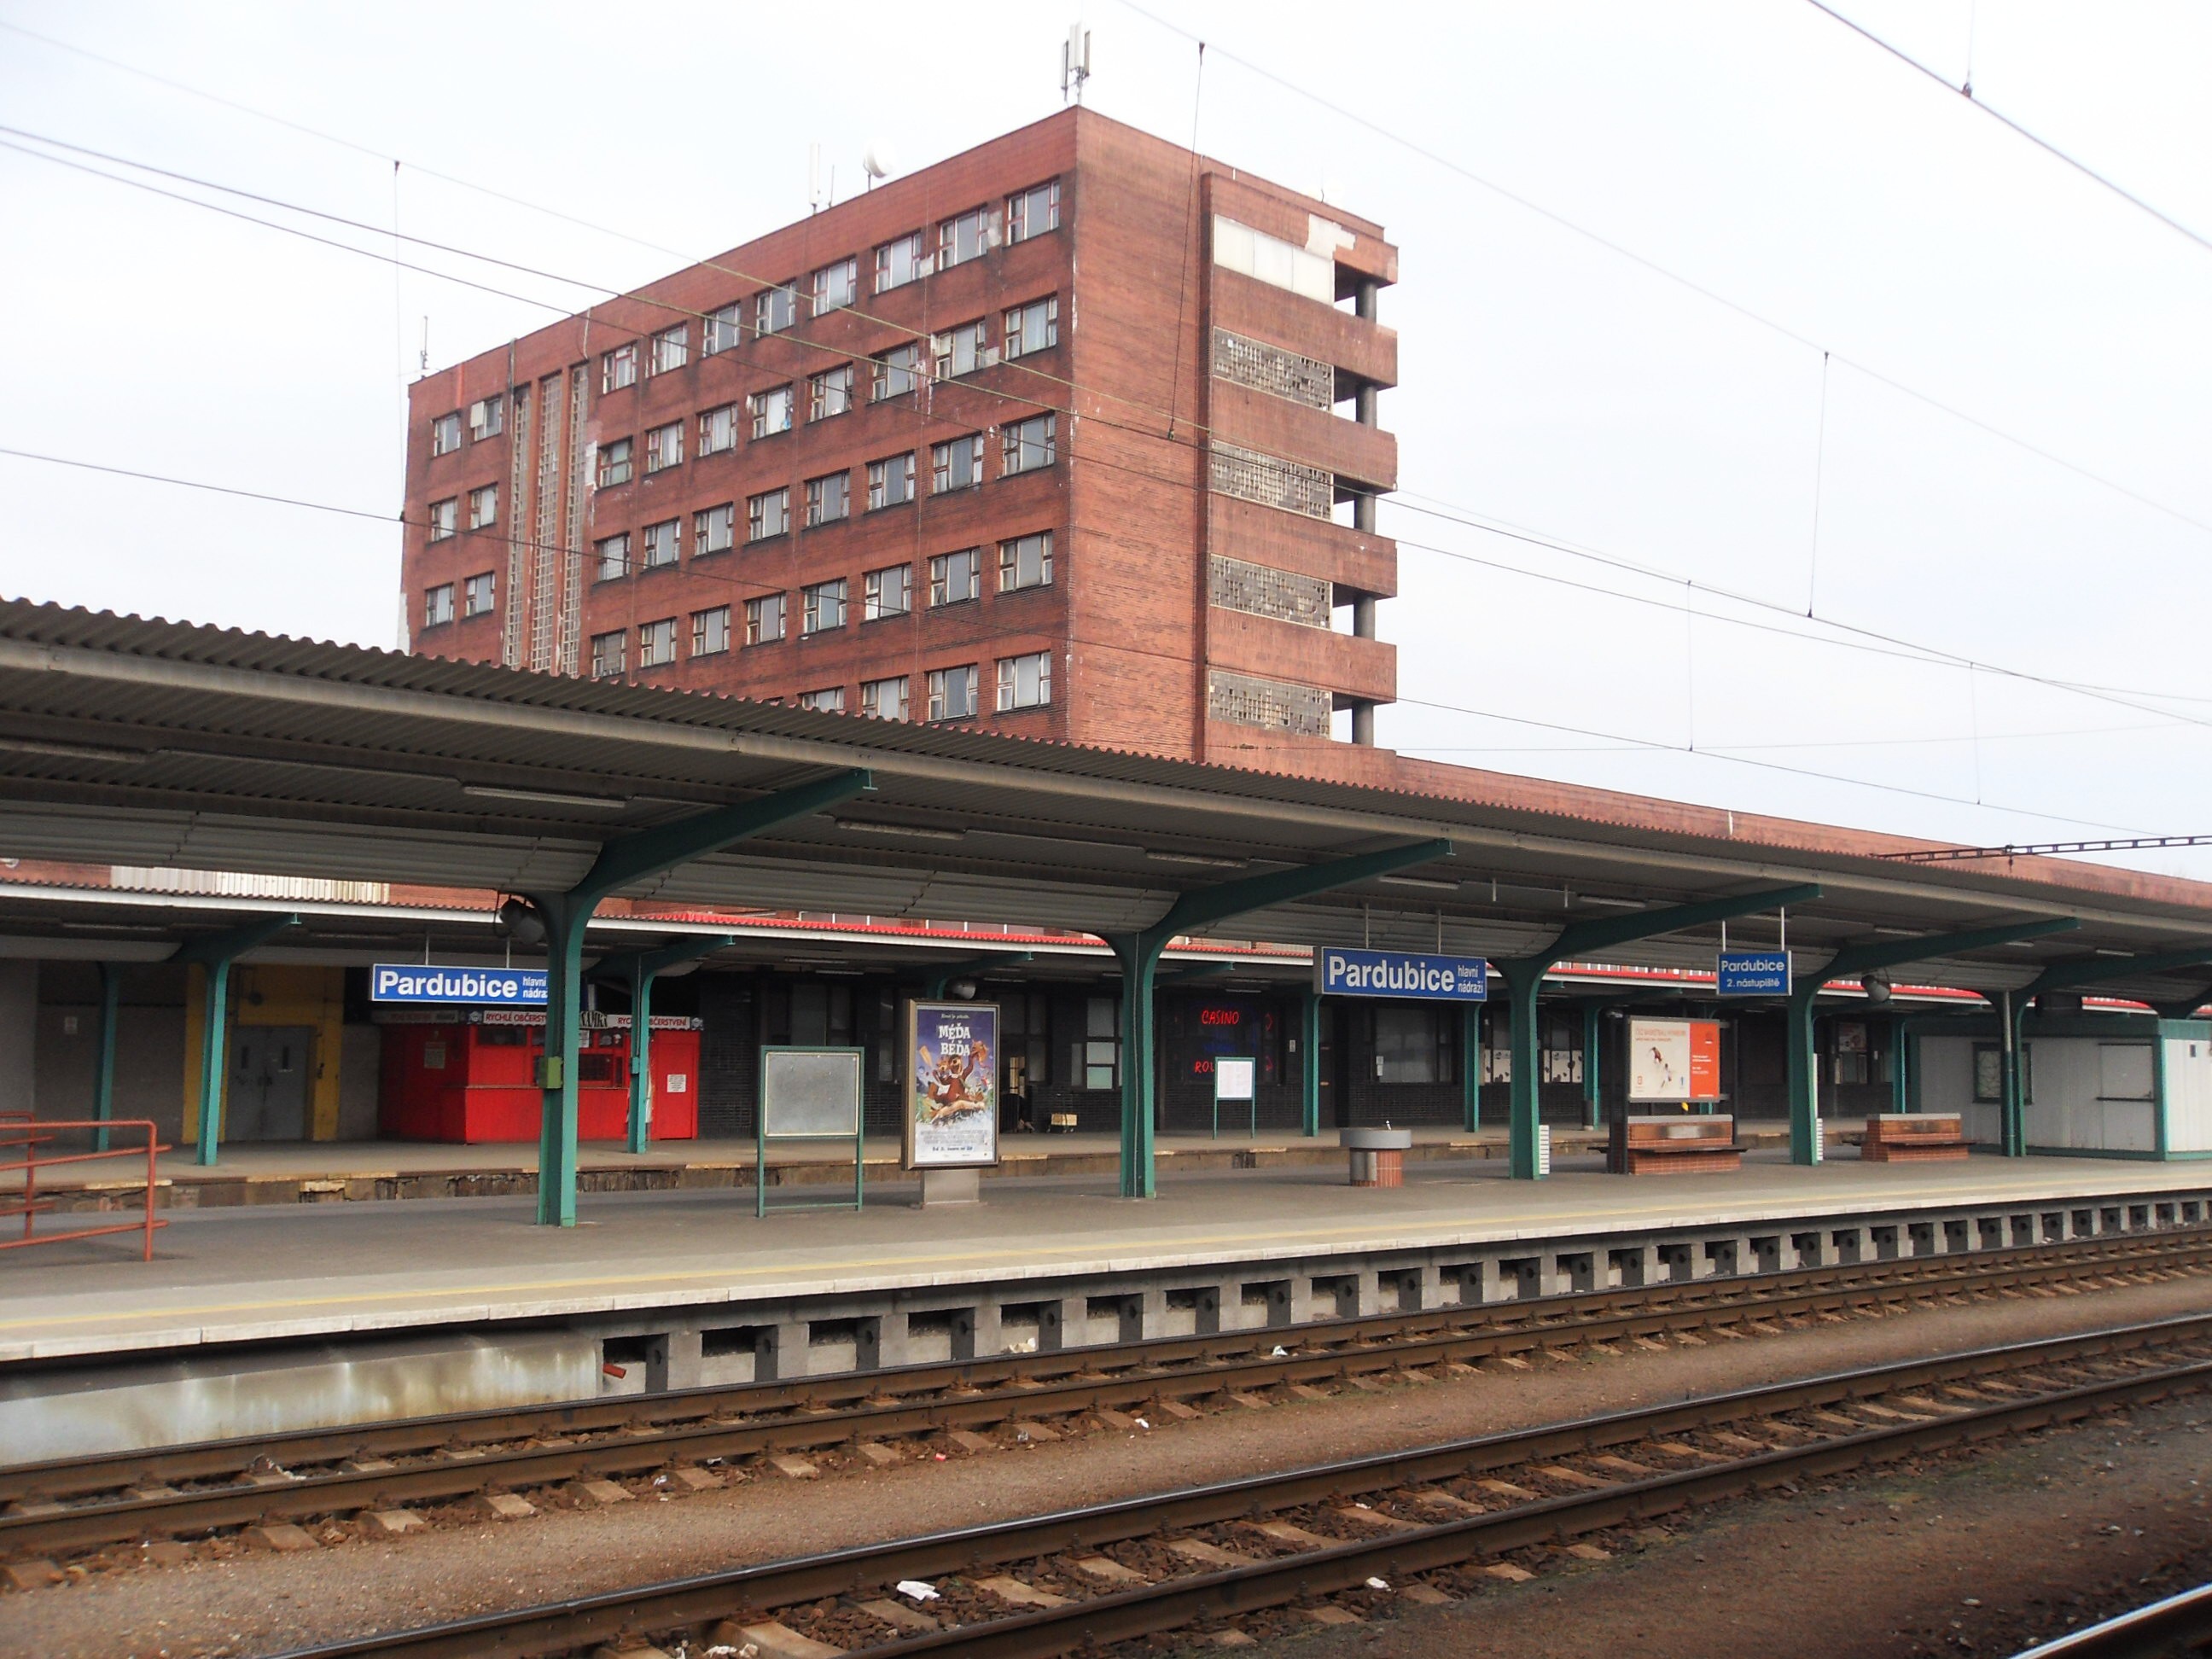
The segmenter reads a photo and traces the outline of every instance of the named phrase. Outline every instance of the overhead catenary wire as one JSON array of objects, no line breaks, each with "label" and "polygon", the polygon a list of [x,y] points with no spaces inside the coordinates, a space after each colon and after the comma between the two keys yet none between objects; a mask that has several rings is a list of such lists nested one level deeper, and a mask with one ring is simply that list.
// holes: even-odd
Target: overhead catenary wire
[{"label": "overhead catenary wire", "polygon": [[[1598,738],[1637,750],[1682,753],[1798,777],[2011,814],[2049,822],[2134,833],[2149,833],[2135,825],[2078,818],[2034,809],[1989,803],[1705,749],[1692,750],[1659,740],[1425,699],[1401,696],[1399,702],[1467,716]],[[1,446],[0,455],[387,524],[396,522],[427,528],[426,521],[343,506]],[[1177,653],[1134,646],[1124,640],[1101,640],[1071,633],[1068,642],[1182,665],[1188,660]],[[686,566],[685,575],[780,593],[788,591],[786,584],[754,582],[728,572],[702,573]],[[525,539],[521,543],[535,550],[571,551],[566,546]],[[501,548],[513,544],[506,536],[494,536],[493,542]],[[1269,746],[1255,743],[1239,745],[1250,750]]]}]

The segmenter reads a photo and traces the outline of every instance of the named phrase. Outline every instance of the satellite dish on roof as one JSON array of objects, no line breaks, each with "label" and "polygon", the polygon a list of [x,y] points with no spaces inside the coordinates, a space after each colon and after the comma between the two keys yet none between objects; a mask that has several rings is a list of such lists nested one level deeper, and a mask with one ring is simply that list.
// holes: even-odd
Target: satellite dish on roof
[{"label": "satellite dish on roof", "polygon": [[889,145],[880,140],[871,142],[864,152],[861,165],[871,183],[886,177],[895,169]]}]

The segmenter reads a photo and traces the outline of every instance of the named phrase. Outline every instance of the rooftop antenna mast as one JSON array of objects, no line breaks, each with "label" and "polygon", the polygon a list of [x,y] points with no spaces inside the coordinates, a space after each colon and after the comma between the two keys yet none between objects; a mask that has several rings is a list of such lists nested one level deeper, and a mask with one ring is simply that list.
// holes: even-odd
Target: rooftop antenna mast
[{"label": "rooftop antenna mast", "polygon": [[1071,99],[1080,106],[1085,86],[1091,76],[1091,33],[1079,19],[1071,26],[1067,40],[1063,47],[1063,66],[1062,86],[1064,105]]},{"label": "rooftop antenna mast", "polygon": [[421,372],[425,375],[428,374],[430,359],[429,346],[429,320],[426,313],[422,318],[422,342],[419,358]]}]

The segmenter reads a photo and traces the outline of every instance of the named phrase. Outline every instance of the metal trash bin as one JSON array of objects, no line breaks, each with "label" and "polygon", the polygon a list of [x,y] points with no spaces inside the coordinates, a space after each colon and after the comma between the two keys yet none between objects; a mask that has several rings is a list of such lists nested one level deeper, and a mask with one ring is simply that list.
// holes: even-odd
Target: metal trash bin
[{"label": "metal trash bin", "polygon": [[1411,1131],[1386,1127],[1362,1127],[1340,1130],[1340,1144],[1349,1150],[1350,1184],[1355,1187],[1400,1188],[1403,1183],[1403,1153],[1413,1144]]}]

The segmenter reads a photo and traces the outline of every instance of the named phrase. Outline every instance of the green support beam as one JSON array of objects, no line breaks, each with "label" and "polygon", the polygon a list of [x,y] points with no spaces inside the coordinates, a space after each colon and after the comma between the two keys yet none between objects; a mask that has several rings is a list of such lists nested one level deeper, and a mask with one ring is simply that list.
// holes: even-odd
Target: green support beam
[{"label": "green support beam", "polygon": [[1302,996],[1300,1036],[1303,1134],[1310,1139],[1319,1136],[1320,1129],[1322,997],[1309,985]]},{"label": "green support beam", "polygon": [[2079,920],[2067,916],[2027,923],[1845,945],[1819,969],[1801,978],[1794,976],[1787,1012],[1788,1086],[1793,1164],[1809,1166],[1822,1162],[1823,1148],[1818,1131],[1818,1086],[1814,1059],[1814,1006],[1821,989],[1831,981],[1966,951],[1990,948],[2075,929]]},{"label": "green support beam", "polygon": [[1561,961],[1583,957],[1623,944],[1818,899],[1822,890],[1817,884],[1804,884],[1705,902],[1570,923],[1542,951],[1493,963],[1506,983],[1511,1006],[1510,1174],[1516,1179],[1538,1179],[1539,1104],[1538,1050],[1535,1018],[1538,992],[1549,969]]},{"label": "green support beam", "polygon": [[1480,1128],[1481,1074],[1481,1024],[1484,1004],[1478,1002],[1463,1004],[1461,1010],[1461,1037],[1462,1120],[1464,1132],[1472,1134]]},{"label": "green support beam", "polygon": [[2201,992],[2180,1000],[2153,1005],[2154,1011],[2160,1018],[2170,1020],[2181,1020],[2193,1018],[2197,1010],[2212,1002],[2212,985],[2207,985]]},{"label": "green support beam", "polygon": [[631,997],[630,1103],[626,1127],[626,1147],[632,1153],[643,1153],[649,1139],[652,1107],[651,1029],[652,992],[657,975],[670,967],[696,961],[736,942],[733,933],[689,935],[655,949],[601,959],[591,971],[590,978],[626,981]]},{"label": "green support beam", "polygon": [[1235,916],[1308,897],[1412,866],[1449,858],[1453,850],[1449,840],[1437,839],[1379,852],[1244,878],[1184,893],[1155,924],[1136,933],[1099,936],[1112,948],[1123,971],[1121,1025],[1121,1192],[1124,1198],[1156,1196],[1154,1088],[1156,1064],[1153,994],[1159,957],[1173,939]]},{"label": "green support beam", "polygon": [[1595,1000],[1586,1004],[1583,1012],[1583,1060],[1585,1127],[1595,1129],[1601,1123],[1602,1102],[1600,1066],[1600,1047],[1601,1006]]},{"label": "green support beam", "polygon": [[873,788],[868,771],[856,768],[736,805],[714,810],[605,844],[583,879],[568,891],[527,894],[546,927],[548,957],[547,1018],[544,1055],[538,1083],[543,1096],[537,1220],[542,1224],[574,1225],[577,1158],[577,1077],[582,952],[587,925],[599,903],[622,887],[649,878],[850,799]]},{"label": "green support beam", "polygon": [[301,922],[297,915],[267,916],[229,930],[180,944],[167,960],[183,966],[198,965],[204,969],[204,991],[198,1117],[195,1162],[202,1166],[216,1164],[228,1070],[227,1024],[229,970],[234,959]]},{"label": "green support beam", "polygon": [[101,1012],[94,1085],[94,1116],[102,1126],[94,1132],[94,1150],[103,1152],[110,1150],[110,1132],[106,1126],[112,1117],[115,1054],[120,1000],[127,964],[104,961],[99,964],[101,989]]}]

